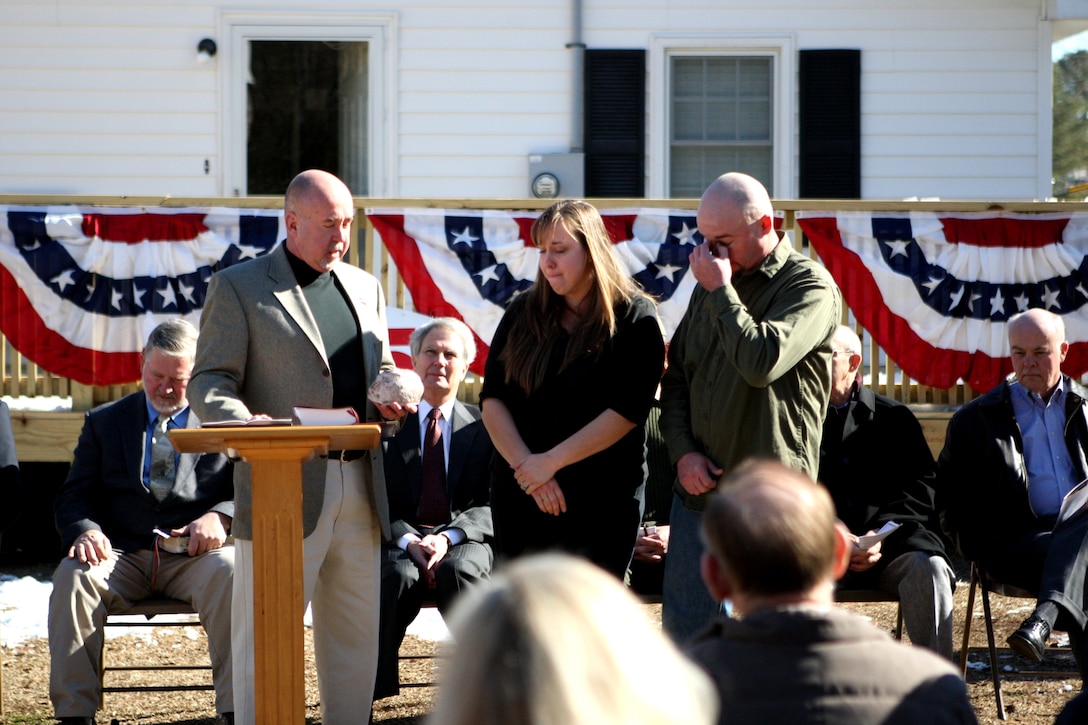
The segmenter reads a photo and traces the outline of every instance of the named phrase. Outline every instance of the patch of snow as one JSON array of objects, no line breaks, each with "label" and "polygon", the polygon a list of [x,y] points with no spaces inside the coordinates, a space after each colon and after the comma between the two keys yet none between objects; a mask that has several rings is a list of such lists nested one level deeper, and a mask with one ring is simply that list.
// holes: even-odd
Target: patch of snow
[{"label": "patch of snow", "polygon": [[[51,581],[42,581],[29,576],[20,578],[9,575],[0,575],[0,644],[7,648],[17,647],[29,639],[47,638],[47,623],[48,603],[52,588]],[[449,638],[448,630],[436,608],[428,607],[421,610],[420,614],[408,629],[408,633],[424,640],[441,641]],[[133,627],[111,627],[106,629],[106,636],[110,638],[127,635],[133,635],[150,642],[154,633],[154,628],[145,626]],[[111,622],[139,622],[147,620],[139,615],[111,616]],[[196,615],[179,615],[175,617],[160,617],[164,620],[198,622]],[[198,625],[183,629],[183,636],[193,639],[199,637]],[[312,615],[308,607],[304,619],[305,626],[312,627]]]}]

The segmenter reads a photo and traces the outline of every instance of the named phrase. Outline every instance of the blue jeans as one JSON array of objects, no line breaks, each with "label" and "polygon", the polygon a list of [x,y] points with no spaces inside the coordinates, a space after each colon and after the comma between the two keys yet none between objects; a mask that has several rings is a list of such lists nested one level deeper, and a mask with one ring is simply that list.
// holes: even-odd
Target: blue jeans
[{"label": "blue jeans", "polygon": [[670,528],[669,546],[665,561],[662,600],[662,622],[665,630],[678,645],[686,644],[708,627],[719,617],[723,605],[711,597],[702,579],[700,571],[700,561],[704,548],[700,533],[702,513],[687,510],[679,498],[674,494],[669,520]]}]

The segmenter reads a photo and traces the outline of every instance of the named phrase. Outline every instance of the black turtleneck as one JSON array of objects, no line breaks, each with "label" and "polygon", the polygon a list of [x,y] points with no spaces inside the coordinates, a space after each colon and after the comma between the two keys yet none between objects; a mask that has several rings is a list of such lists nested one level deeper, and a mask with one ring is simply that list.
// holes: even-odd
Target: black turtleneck
[{"label": "black turtleneck", "polygon": [[287,258],[309,308],[317,324],[331,371],[334,391],[332,407],[352,406],[361,414],[365,411],[367,387],[363,351],[360,336],[360,326],[348,297],[338,279],[330,272],[319,272],[285,248]]}]

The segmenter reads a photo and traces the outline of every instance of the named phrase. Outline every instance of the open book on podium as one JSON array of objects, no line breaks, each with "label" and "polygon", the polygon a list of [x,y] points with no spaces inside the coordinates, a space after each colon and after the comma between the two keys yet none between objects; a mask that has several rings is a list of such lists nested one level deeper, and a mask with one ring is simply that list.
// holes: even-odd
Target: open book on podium
[{"label": "open book on podium", "polygon": [[297,419],[299,425],[308,426],[333,426],[358,424],[362,422],[361,418],[353,407],[333,408],[322,408],[303,406],[294,406],[293,411],[294,418],[256,418],[245,421],[229,420],[202,423],[202,427],[215,428],[287,426],[294,425]]},{"label": "open book on podium", "polygon": [[222,452],[233,458],[239,458],[239,450],[259,441],[264,447],[297,444],[305,438],[307,444],[312,443],[316,455],[326,455],[329,450],[348,450],[371,449],[380,445],[383,428],[380,423],[363,423],[353,408],[331,409],[295,407],[294,418],[274,419],[263,419],[203,422],[199,429],[174,429],[169,437],[178,452]]}]

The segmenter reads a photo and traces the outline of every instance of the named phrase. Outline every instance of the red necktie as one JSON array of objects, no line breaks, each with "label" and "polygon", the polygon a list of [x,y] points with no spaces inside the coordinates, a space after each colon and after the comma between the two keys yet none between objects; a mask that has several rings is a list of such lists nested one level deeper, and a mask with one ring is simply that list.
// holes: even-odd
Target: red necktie
[{"label": "red necktie", "polygon": [[422,454],[422,477],[418,517],[422,524],[440,524],[449,522],[449,505],[446,493],[446,482],[444,448],[441,438],[441,428],[438,422],[442,412],[437,408],[433,408],[429,414]]}]

